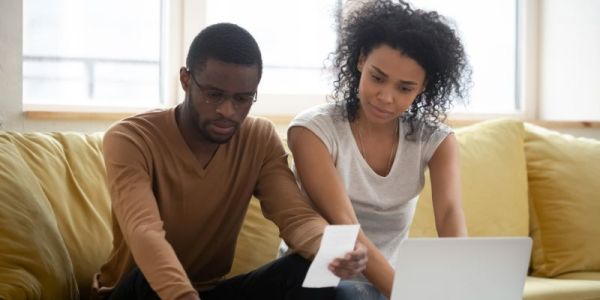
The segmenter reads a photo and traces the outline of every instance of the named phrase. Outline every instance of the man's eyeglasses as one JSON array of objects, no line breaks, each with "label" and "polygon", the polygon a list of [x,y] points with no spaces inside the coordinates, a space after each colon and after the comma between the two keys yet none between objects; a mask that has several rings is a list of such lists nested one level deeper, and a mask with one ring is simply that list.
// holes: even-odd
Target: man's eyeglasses
[{"label": "man's eyeglasses", "polygon": [[198,88],[202,94],[204,98],[206,103],[214,105],[220,105],[226,100],[230,98],[235,109],[246,109],[250,108],[253,103],[257,101],[257,93],[255,92],[252,94],[240,94],[230,95],[226,94],[219,90],[212,89],[209,87],[204,86],[197,82],[194,76],[192,71],[188,69],[187,71],[190,75],[195,84]]}]

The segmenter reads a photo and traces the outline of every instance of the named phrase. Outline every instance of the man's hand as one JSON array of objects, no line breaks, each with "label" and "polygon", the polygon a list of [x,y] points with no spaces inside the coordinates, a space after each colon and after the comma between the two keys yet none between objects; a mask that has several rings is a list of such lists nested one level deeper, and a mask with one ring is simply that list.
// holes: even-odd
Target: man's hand
[{"label": "man's hand", "polygon": [[342,279],[348,279],[353,277],[359,274],[366,269],[367,261],[368,261],[367,254],[367,249],[362,243],[357,243],[354,250],[348,253],[342,258],[336,258],[329,264],[329,268],[334,274]]},{"label": "man's hand", "polygon": [[177,300],[200,300],[199,296],[193,293],[188,293],[178,298]]}]

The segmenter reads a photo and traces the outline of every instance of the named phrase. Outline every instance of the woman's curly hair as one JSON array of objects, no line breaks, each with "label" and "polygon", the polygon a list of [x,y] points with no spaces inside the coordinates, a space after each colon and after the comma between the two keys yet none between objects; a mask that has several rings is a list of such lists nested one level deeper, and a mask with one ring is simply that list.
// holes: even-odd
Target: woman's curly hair
[{"label": "woman's curly hair", "polygon": [[444,121],[453,104],[454,99],[461,99],[466,96],[470,83],[471,70],[462,44],[456,33],[445,18],[434,11],[425,11],[411,8],[409,4],[403,1],[381,0],[374,0],[365,3],[344,17],[338,15],[339,33],[338,45],[330,58],[334,72],[334,89],[332,97],[340,105],[345,106],[344,117],[351,122],[356,119],[359,107],[358,90],[361,74],[357,68],[360,53],[367,55],[375,48],[382,45],[387,45],[414,59],[425,71],[425,88],[403,115],[402,121],[410,124],[410,129],[405,138],[411,139],[417,121],[433,126]]}]

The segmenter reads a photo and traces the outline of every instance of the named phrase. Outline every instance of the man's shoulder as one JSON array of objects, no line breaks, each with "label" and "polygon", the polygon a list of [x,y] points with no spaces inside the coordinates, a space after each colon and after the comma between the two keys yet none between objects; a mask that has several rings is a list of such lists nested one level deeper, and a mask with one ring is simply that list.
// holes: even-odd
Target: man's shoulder
[{"label": "man's shoulder", "polygon": [[243,123],[242,122],[241,131],[245,134],[251,134],[266,135],[264,134],[270,135],[274,131],[276,127],[273,121],[267,118],[259,116],[247,116]]},{"label": "man's shoulder", "polygon": [[274,122],[267,118],[262,116],[252,115],[248,115],[244,121],[244,123],[246,123],[258,126],[274,126]]},{"label": "man's shoulder", "polygon": [[245,149],[254,149],[258,151],[267,151],[273,147],[273,146],[281,144],[281,138],[273,121],[264,117],[256,116],[248,116],[241,126],[237,142],[241,145],[243,144]]},{"label": "man's shoulder", "polygon": [[171,109],[155,109],[134,115],[133,115],[118,121],[112,125],[107,131],[107,135],[114,132],[127,132],[132,133],[140,131],[146,131],[151,129],[164,128],[164,125],[168,123],[169,115],[171,113]]}]

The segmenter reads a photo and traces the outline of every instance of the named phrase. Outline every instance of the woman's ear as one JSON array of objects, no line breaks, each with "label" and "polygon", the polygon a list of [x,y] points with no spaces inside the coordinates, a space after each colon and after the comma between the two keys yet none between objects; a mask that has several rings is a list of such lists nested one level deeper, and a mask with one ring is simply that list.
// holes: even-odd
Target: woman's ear
[{"label": "woman's ear", "polygon": [[189,86],[190,73],[186,67],[181,67],[180,70],[180,83],[184,91],[187,91]]},{"label": "woman's ear", "polygon": [[357,65],[357,69],[361,74],[363,69],[366,58],[362,50],[361,52],[358,59]]}]

